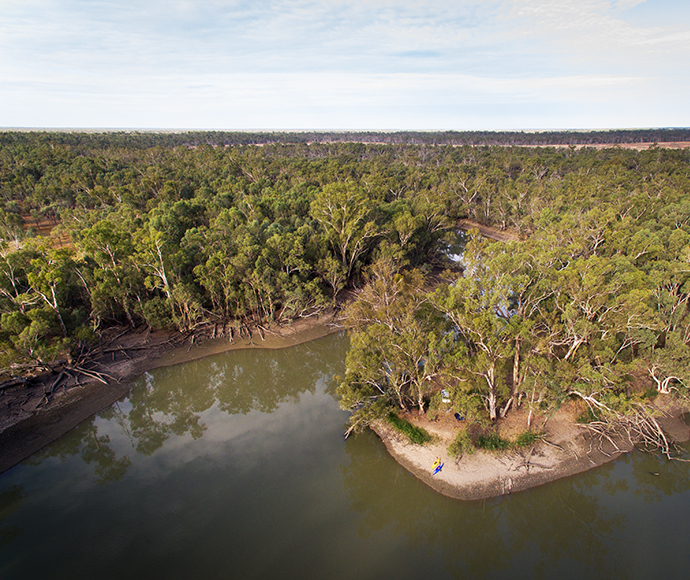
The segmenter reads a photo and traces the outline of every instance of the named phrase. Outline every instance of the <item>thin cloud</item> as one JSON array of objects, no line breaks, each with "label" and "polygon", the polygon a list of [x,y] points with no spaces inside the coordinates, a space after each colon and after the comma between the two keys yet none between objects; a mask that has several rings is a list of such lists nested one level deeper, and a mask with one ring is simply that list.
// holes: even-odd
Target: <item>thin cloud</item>
[{"label": "thin cloud", "polygon": [[[687,87],[690,28],[668,8],[647,27],[640,13],[654,9],[642,0],[458,0],[450,3],[427,0],[148,0],[0,0],[0,126],[50,125],[49,111],[59,125],[254,127],[318,128],[358,126],[370,119],[394,128],[417,127],[459,128],[494,124],[497,119],[506,126],[530,120],[529,126],[567,127],[586,119],[603,119],[612,111],[631,115],[626,125],[637,126],[656,120],[674,119],[673,126],[690,124],[682,96]],[[650,111],[663,100],[665,117]]]},{"label": "thin cloud", "polygon": [[[667,26],[658,26],[646,27],[637,25],[625,20],[626,11],[645,2],[638,0],[616,1],[608,0],[582,0],[578,2],[567,2],[557,3],[544,0],[512,0],[512,15],[518,19],[525,35],[535,35],[553,39],[567,45],[569,49],[575,53],[589,53],[594,50],[605,52],[612,50],[628,49],[647,44],[666,44],[668,49],[675,52],[687,49],[690,38],[690,26],[681,24],[669,16]],[[679,47],[679,41],[686,44]]]}]

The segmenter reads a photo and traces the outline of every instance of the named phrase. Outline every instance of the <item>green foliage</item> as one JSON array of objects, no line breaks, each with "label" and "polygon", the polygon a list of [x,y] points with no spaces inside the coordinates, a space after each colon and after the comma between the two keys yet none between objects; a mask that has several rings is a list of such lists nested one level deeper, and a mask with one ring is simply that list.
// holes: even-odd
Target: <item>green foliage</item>
[{"label": "green foliage", "polygon": [[453,457],[457,458],[465,454],[470,455],[474,453],[476,449],[469,434],[465,429],[461,429],[448,447],[448,453]]},{"label": "green foliage", "polygon": [[[647,378],[660,394],[684,389],[690,380],[689,313],[690,202],[687,151],[438,146],[442,143],[504,144],[585,140],[582,134],[437,133],[348,135],[367,143],[341,143],[346,135],[200,133],[173,135],[137,134],[0,133],[3,153],[0,162],[0,310],[7,360],[54,356],[78,345],[108,325],[149,323],[152,327],[190,329],[203,320],[283,321],[310,314],[336,301],[347,290],[356,291],[357,299],[344,313],[352,332],[352,347],[341,389],[347,407],[356,407],[363,422],[386,409],[423,408],[442,384],[452,386],[453,408],[473,419],[496,418],[519,401],[533,410],[555,407],[574,394],[593,398],[626,413],[629,376]],[[424,278],[444,266],[443,236],[461,218],[519,234],[520,241],[494,242],[470,234],[459,268],[463,273],[441,283]],[[679,131],[650,131],[642,133],[608,132],[587,135],[588,143],[603,139],[629,140],[643,134],[653,142]],[[66,233],[71,245],[45,234],[54,225]]]},{"label": "green foliage", "polygon": [[467,430],[463,429],[459,431],[455,439],[449,447],[449,453],[457,457],[465,453],[473,453],[475,449],[481,449],[489,451],[505,451],[511,449],[517,449],[529,447],[539,440],[543,434],[528,430],[524,431],[517,436],[513,441],[506,440],[499,436],[495,431],[480,429],[473,439],[469,432],[470,430],[469,426]]},{"label": "green foliage", "polygon": [[405,420],[390,412],[387,417],[387,422],[391,425],[398,431],[408,437],[411,442],[420,445],[430,442],[432,439],[431,435],[424,429],[413,425]]},{"label": "green foliage", "polygon": [[542,438],[543,434],[539,433],[529,430],[520,433],[515,439],[513,444],[517,447],[529,447]]},{"label": "green foliage", "polygon": [[511,448],[511,442],[501,438],[497,433],[490,433],[485,435],[479,435],[476,442],[476,446],[478,449],[482,449],[490,451],[502,451]]},{"label": "green foliage", "polygon": [[174,328],[173,314],[169,304],[165,299],[158,297],[154,297],[140,305],[139,309],[139,313],[146,321],[150,328],[155,330],[162,329],[170,329]]},{"label": "green foliage", "polygon": [[348,370],[345,378],[355,387],[361,385],[367,388],[375,387],[394,407],[405,409],[415,404],[421,413],[433,387],[432,379],[437,373],[449,341],[435,331],[440,323],[437,313],[429,309],[423,291],[424,279],[418,270],[398,273],[394,263],[387,261],[378,261],[371,267],[369,274],[369,281],[356,300],[343,311],[343,319],[353,328],[351,346],[346,362]]}]

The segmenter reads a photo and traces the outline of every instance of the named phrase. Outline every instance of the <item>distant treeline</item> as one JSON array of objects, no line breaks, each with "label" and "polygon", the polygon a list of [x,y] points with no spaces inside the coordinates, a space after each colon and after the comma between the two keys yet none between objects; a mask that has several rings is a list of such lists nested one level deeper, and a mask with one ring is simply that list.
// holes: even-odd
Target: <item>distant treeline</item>
[{"label": "distant treeline", "polygon": [[120,147],[131,148],[172,147],[183,146],[194,147],[205,145],[217,147],[226,146],[271,144],[344,143],[348,142],[415,145],[528,146],[583,145],[677,142],[690,141],[690,128],[659,128],[651,129],[588,131],[452,131],[430,132],[402,131],[389,132],[355,131],[254,132],[232,131],[195,131],[183,132],[161,131],[45,131],[11,131],[0,133],[0,145],[12,145],[21,144],[36,146],[45,143],[82,148]]}]

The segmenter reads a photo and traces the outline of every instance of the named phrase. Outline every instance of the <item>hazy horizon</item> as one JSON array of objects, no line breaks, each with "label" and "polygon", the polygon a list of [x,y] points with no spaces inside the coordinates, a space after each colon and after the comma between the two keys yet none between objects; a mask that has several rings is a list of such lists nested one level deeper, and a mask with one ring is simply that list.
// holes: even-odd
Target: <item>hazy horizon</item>
[{"label": "hazy horizon", "polygon": [[187,128],[165,127],[0,127],[0,132],[73,132],[96,133],[102,132],[183,133],[203,132],[234,133],[360,133],[388,133],[392,134],[405,132],[414,133],[474,132],[483,133],[578,133],[627,131],[670,130],[683,130],[689,127],[615,127],[591,129],[587,128],[519,129],[474,129],[470,130],[452,129],[384,129],[306,128],[285,129],[269,128]]}]

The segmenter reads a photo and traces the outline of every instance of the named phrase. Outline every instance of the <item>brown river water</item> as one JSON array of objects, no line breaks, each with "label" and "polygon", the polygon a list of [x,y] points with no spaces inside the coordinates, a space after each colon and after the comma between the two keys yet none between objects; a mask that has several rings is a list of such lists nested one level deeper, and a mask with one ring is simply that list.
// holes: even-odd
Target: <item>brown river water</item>
[{"label": "brown river water", "polygon": [[343,372],[348,337],[338,333],[309,343],[276,351],[236,351],[148,373],[135,382],[130,396],[84,423],[35,456],[0,476],[0,577],[4,579],[266,579],[547,578],[686,579],[690,565],[690,465],[637,452],[586,473],[514,495],[476,502],[457,501],[437,494],[399,466],[372,432],[343,440],[347,414],[337,407],[332,377]]}]

